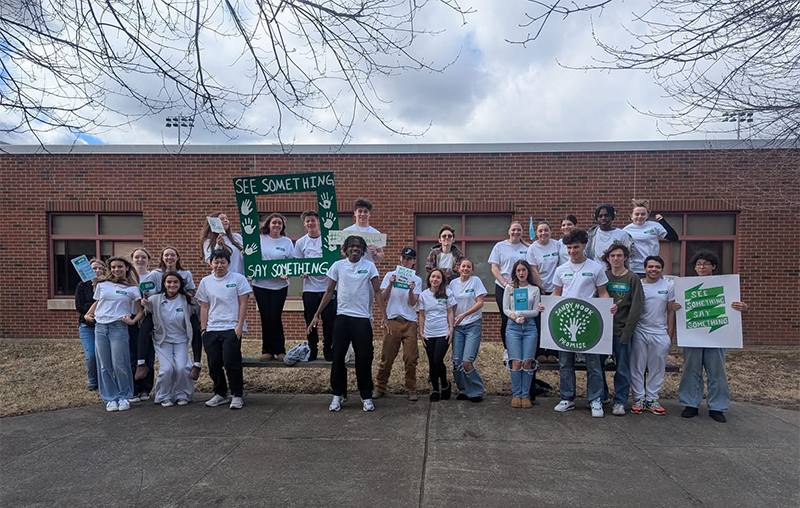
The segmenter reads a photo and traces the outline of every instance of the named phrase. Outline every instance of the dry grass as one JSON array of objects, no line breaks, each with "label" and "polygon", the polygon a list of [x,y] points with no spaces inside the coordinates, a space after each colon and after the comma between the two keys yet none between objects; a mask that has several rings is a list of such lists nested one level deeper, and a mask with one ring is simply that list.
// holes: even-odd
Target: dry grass
[{"label": "dry grass", "polygon": [[[98,393],[85,391],[86,379],[82,349],[79,340],[1,340],[0,348],[0,417],[99,403]],[[742,350],[729,353],[727,367],[732,399],[792,409],[800,409],[800,352],[795,348],[763,351]],[[250,393],[328,393],[330,372],[326,369],[261,369],[247,368],[245,372],[245,392]],[[500,343],[484,343],[476,364],[486,384],[486,394],[510,395],[510,378],[501,361],[502,349]],[[390,380],[389,391],[399,393],[403,391],[402,362],[396,360]],[[668,374],[661,396],[665,398],[676,398],[680,375]],[[427,360],[422,350],[417,374],[420,391],[427,389]],[[244,355],[254,357],[260,353],[260,341],[245,340],[243,344]],[[539,378],[551,384],[557,391],[559,374],[555,371],[539,373]],[[197,385],[198,392],[211,392],[211,384],[205,368]],[[585,387],[585,374],[578,372],[578,396],[582,397]],[[376,372],[380,353],[380,342],[376,342],[373,371]],[[355,377],[351,368],[349,378],[351,392],[356,392]],[[669,363],[681,365],[681,355],[672,354]],[[612,374],[608,374],[609,383],[612,387]]]}]

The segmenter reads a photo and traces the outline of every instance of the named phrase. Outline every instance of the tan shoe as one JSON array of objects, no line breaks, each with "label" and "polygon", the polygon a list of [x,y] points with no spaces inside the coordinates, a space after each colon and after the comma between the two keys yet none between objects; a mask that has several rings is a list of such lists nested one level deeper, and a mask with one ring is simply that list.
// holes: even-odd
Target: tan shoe
[{"label": "tan shoe", "polygon": [[518,397],[513,397],[511,401],[511,407],[516,408],[520,408],[521,406],[521,399]]},{"label": "tan shoe", "polygon": [[275,359],[279,361],[283,361],[284,357],[285,359],[285,354],[282,353],[275,356]]},{"label": "tan shoe", "polygon": [[141,380],[145,378],[148,372],[148,368],[146,365],[142,364],[137,366],[134,377],[135,380]]},{"label": "tan shoe", "polygon": [[520,407],[523,408],[531,408],[532,406],[532,402],[527,398],[520,398]]},{"label": "tan shoe", "polygon": [[272,360],[274,358],[272,354],[266,353],[264,354],[262,354],[260,358],[260,361],[264,362]]}]

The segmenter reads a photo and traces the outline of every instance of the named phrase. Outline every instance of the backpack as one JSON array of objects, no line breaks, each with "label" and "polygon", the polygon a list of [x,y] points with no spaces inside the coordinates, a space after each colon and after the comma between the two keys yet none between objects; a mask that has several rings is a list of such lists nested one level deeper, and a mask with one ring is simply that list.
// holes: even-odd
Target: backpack
[{"label": "backpack", "polygon": [[308,362],[311,352],[307,342],[303,342],[292,347],[286,354],[283,360],[287,366],[292,366],[299,362]]}]

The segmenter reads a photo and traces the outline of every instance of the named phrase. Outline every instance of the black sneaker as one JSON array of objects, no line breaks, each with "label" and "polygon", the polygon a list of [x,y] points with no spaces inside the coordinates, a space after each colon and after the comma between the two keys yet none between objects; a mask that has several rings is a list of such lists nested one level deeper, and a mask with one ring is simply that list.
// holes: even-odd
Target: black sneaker
[{"label": "black sneaker", "polygon": [[483,398],[482,396],[477,396],[475,397],[471,397],[468,399],[469,401],[474,403],[478,403],[482,402]]},{"label": "black sneaker", "polygon": [[447,387],[443,388],[441,392],[441,400],[448,400],[451,398],[452,388],[452,383],[448,383]]},{"label": "black sneaker", "polygon": [[433,391],[435,392],[431,392],[429,399],[432,402],[436,402],[440,401],[440,393],[437,391]]},{"label": "black sneaker", "polygon": [[690,418],[694,417],[698,415],[698,408],[694,407],[687,406],[682,412],[681,415],[684,418]]},{"label": "black sneaker", "polygon": [[725,416],[723,412],[721,411],[709,410],[709,417],[710,417],[717,422],[721,423],[725,423],[727,421]]},{"label": "black sneaker", "polygon": [[456,400],[468,400],[469,398],[467,395],[463,393],[459,393],[456,397]]}]

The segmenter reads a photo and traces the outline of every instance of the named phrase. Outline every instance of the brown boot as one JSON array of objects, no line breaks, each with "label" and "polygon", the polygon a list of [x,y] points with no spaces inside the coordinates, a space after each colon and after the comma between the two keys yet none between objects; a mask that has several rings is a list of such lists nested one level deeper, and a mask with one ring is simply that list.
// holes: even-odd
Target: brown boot
[{"label": "brown boot", "polygon": [[268,353],[264,353],[266,354],[262,354],[260,358],[260,361],[263,362],[269,361],[273,359],[273,355]]},{"label": "brown boot", "polygon": [[134,377],[135,380],[141,380],[145,378],[148,372],[148,368],[145,364],[141,364],[137,366]]},{"label": "brown boot", "polygon": [[279,361],[283,361],[285,357],[285,354],[282,353],[280,354],[275,355],[275,359]]},{"label": "brown boot", "polygon": [[520,399],[520,407],[523,408],[531,408],[532,404],[529,398],[525,397],[521,398]]},{"label": "brown boot", "polygon": [[197,366],[192,366],[191,370],[189,374],[189,379],[195,381],[199,380],[200,371],[201,373],[201,368]]},{"label": "brown boot", "polygon": [[521,398],[517,397],[513,397],[511,401],[511,407],[514,408],[520,408],[521,406]]}]

